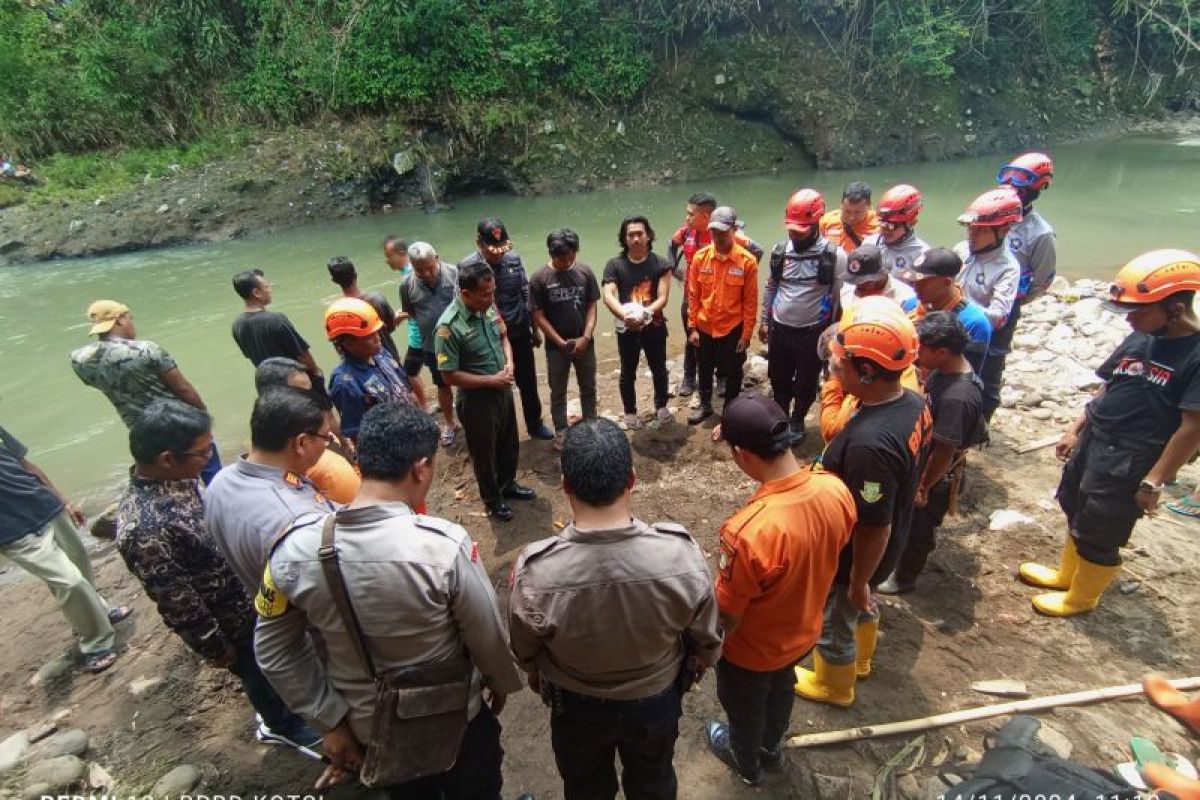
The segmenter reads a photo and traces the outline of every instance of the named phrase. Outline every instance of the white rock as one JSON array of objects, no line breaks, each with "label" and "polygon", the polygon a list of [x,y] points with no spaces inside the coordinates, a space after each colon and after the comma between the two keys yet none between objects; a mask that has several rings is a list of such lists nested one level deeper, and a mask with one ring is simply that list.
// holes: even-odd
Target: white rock
[{"label": "white rock", "polygon": [[1071,285],[1064,276],[1059,275],[1055,277],[1047,291],[1051,296],[1060,297],[1070,289]]},{"label": "white rock", "polygon": [[164,679],[161,677],[148,677],[142,676],[129,682],[128,686],[129,690],[135,697],[140,696],[162,683]]},{"label": "white rock", "polygon": [[156,210],[156,214],[161,215],[167,213],[170,209],[169,205],[163,202]]},{"label": "white rock", "polygon": [[1039,407],[1034,409],[1029,413],[1031,417],[1038,420],[1049,420],[1053,417],[1053,413],[1052,409]]},{"label": "white rock", "polygon": [[14,768],[20,761],[29,745],[28,737],[23,733],[14,733],[0,743],[0,775]]},{"label": "white rock", "polygon": [[1081,323],[1099,320],[1101,311],[1101,299],[1094,297],[1084,297],[1072,305],[1071,310],[1071,316],[1077,323]]},{"label": "white rock", "polygon": [[761,383],[767,380],[768,363],[766,359],[756,355],[751,355],[746,362],[745,370],[745,374],[747,378],[756,383]]},{"label": "white rock", "polygon": [[1070,757],[1073,750],[1073,745],[1069,738],[1064,735],[1061,731],[1043,722],[1037,734],[1038,739],[1062,758],[1066,759]]},{"label": "white rock", "polygon": [[199,782],[201,775],[200,770],[195,766],[184,764],[175,768],[160,778],[153,786],[151,793],[155,798],[176,798],[181,795],[188,794]]},{"label": "white rock", "polygon": [[48,784],[57,789],[68,787],[74,784],[83,777],[86,766],[82,760],[72,755],[64,755],[36,763],[27,771],[26,780],[30,783],[43,783]]},{"label": "white rock", "polygon": [[1030,517],[1020,512],[1009,509],[998,509],[989,516],[989,530],[994,531],[1003,531],[1031,524],[1035,521]]},{"label": "white rock", "polygon": [[81,729],[72,729],[53,735],[38,745],[30,754],[30,758],[39,761],[66,755],[80,756],[87,751],[90,740],[88,733]]}]

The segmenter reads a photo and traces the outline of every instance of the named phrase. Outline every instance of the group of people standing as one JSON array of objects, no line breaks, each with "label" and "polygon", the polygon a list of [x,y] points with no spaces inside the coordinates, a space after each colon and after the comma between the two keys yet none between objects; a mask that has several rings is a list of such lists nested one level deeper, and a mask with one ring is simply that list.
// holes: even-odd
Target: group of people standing
[{"label": "group of people standing", "polygon": [[[128,427],[133,466],[117,514],[117,547],[168,625],[201,657],[238,675],[257,714],[257,738],[324,753],[321,788],[355,774],[400,798],[500,798],[500,713],[523,680],[549,707],[552,746],[567,798],[677,796],[672,759],[684,694],[712,668],[725,718],[704,723],[710,750],[749,786],[784,766],[782,743],[795,695],[844,708],[854,703],[856,682],[871,675],[880,621],[875,593],[912,591],[932,549],[967,449],[986,440],[1020,306],[1048,288],[1055,270],[1054,231],[1031,206],[1054,177],[1050,158],[1031,152],[1012,161],[960,217],[968,238],[951,249],[928,246],[915,232],[923,198],[910,184],[891,187],[873,208],[870,187],[852,182],[828,214],[820,192],[801,188],[784,206],[785,238],[771,249],[760,303],[758,269],[765,251],[743,234],[736,211],[702,192],[691,197],[665,258],[654,251],[655,231],[644,215],[625,217],[600,279],[578,259],[580,237],[565,227],[547,235],[547,263],[530,278],[500,219],[479,221],[475,252],[452,267],[427,242],[384,241],[386,263],[401,274],[398,312],[382,293],[361,291],[355,264],[340,256],[327,265],[342,294],[325,311],[325,331],[340,359],[327,380],[291,321],[269,309],[273,286],[260,270],[243,271],[232,282],[245,307],[233,324],[234,339],[256,369],[249,451],[222,468],[203,399],[162,347],[137,337],[129,307],[99,300],[87,310],[95,340],[70,354],[80,380],[105,392]],[[1141,514],[1154,511],[1164,483],[1200,448],[1200,322],[1191,306],[1200,284],[1200,256],[1163,249],[1135,258],[1120,271],[1104,306],[1127,316],[1134,331],[1098,372],[1106,384],[1058,446],[1065,465],[1058,495],[1070,529],[1058,568],[1023,563],[1020,578],[1051,591],[1032,600],[1038,612],[1060,617],[1090,611],[1120,569],[1120,551]],[[725,399],[711,437],[760,488],[721,526],[716,578],[688,531],[674,522],[643,523],[632,506],[636,477],[627,430],[640,428],[635,375],[644,354],[653,379],[654,425],[670,424],[666,304],[675,283],[683,285],[684,374],[676,395],[699,394],[689,424],[715,417],[714,394]],[[0,551],[48,582],[79,638],[87,669],[100,672],[115,661],[112,626],[129,613],[100,599],[75,528],[83,518],[6,430],[0,430]],[[530,437],[554,441],[572,523],[524,549],[514,565],[504,614],[470,533],[427,509],[438,453],[463,435],[486,511],[500,522],[514,517],[508,502],[536,496],[516,481],[519,442],[514,385]],[[615,320],[624,424],[597,417],[595,332],[601,302]],[[767,351],[770,396],[742,389],[742,368],[756,330]],[[795,456],[817,397],[823,452],[811,467]],[[533,351],[544,345],[553,430],[544,424]],[[568,418],[566,397],[572,370],[580,388],[582,419]],[[437,390],[437,422],[418,374],[426,367]],[[402,354],[393,334],[407,325],[408,349]]]}]

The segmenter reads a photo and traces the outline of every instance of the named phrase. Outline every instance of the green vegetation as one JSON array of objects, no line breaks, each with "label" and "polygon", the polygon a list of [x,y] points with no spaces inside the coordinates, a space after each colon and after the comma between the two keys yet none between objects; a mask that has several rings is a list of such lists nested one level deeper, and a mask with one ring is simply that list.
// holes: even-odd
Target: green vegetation
[{"label": "green vegetation", "polygon": [[[1097,61],[1119,61],[1123,79],[1153,78],[1153,90],[1195,91],[1195,64],[1200,55],[1200,0],[303,0],[0,0],[0,150],[36,162],[37,172],[65,188],[130,180],[208,158],[230,144],[223,132],[371,115],[440,126],[468,142],[515,129],[576,102],[606,108],[631,102],[680,51],[700,43],[717,47],[726,36],[751,34],[781,44],[797,31],[818,32],[829,47],[795,54],[836,66],[852,86],[878,89],[969,80],[988,88],[1024,76],[1089,87]],[[117,150],[119,158],[53,156]]]}]

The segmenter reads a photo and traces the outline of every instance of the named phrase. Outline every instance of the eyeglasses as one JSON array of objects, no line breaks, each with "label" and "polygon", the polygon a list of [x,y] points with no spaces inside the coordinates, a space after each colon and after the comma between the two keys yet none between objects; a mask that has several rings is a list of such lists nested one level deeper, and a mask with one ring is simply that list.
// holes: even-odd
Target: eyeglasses
[{"label": "eyeglasses", "polygon": [[319,438],[324,440],[327,447],[337,442],[337,438],[333,433],[310,432],[306,432],[307,435]]},{"label": "eyeglasses", "polygon": [[211,458],[215,450],[215,445],[210,444],[208,447],[201,451],[179,451],[177,455],[189,457],[200,458],[207,461]]}]

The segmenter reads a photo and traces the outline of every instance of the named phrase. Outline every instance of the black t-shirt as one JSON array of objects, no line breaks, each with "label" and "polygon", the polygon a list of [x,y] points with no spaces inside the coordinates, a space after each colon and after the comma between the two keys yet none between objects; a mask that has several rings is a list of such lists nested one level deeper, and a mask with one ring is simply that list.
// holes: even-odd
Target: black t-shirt
[{"label": "black t-shirt", "polygon": [[1090,402],[1087,408],[1089,420],[1099,430],[1114,435],[1165,443],[1180,426],[1182,410],[1200,410],[1200,333],[1176,338],[1160,338],[1134,331],[1096,371],[1106,382],[1104,393]]},{"label": "black t-shirt", "polygon": [[233,338],[245,356],[256,368],[262,361],[272,357],[283,357],[295,359],[309,350],[309,346],[295,329],[290,321],[284,314],[268,311],[246,312],[239,315],[235,320],[232,327]]},{"label": "black t-shirt", "polygon": [[[912,514],[914,497],[928,451],[932,422],[925,400],[919,394],[906,389],[901,397],[888,403],[862,407],[835,438],[828,444],[821,459],[824,469],[839,476],[850,490],[855,500],[859,523],[870,526],[892,526],[885,554],[870,581],[873,586],[883,581],[891,572],[906,543]],[[849,585],[853,557],[853,542],[842,550],[836,582],[841,585]]]},{"label": "black t-shirt", "polygon": [[363,293],[362,298],[373,307],[383,323],[383,327],[380,331],[382,345],[393,357],[399,363],[403,362],[392,335],[396,328],[395,319],[396,312],[382,293],[375,291]]},{"label": "black t-shirt", "polygon": [[31,533],[36,533],[63,510],[63,503],[34,475],[22,465],[28,450],[4,428],[0,426],[0,546],[9,544]]},{"label": "black t-shirt", "polygon": [[573,339],[582,335],[585,327],[588,307],[599,299],[599,285],[590,267],[577,262],[569,268],[560,272],[547,264],[533,278],[530,283],[534,309],[543,311],[548,321],[563,339]]},{"label": "black t-shirt", "polygon": [[934,439],[947,443],[960,450],[981,442],[982,398],[982,382],[973,371],[951,375],[935,372],[926,381],[925,389],[933,419],[932,432]]},{"label": "black t-shirt", "polygon": [[[631,261],[627,256],[619,256],[609,260],[606,264],[603,277],[603,284],[615,283],[618,289],[618,298],[620,303],[637,302],[647,307],[658,298],[659,281],[664,273],[672,271],[672,267],[664,258],[651,251],[646,259],[640,263]],[[660,309],[655,315],[651,325],[663,325],[666,319]]]}]

